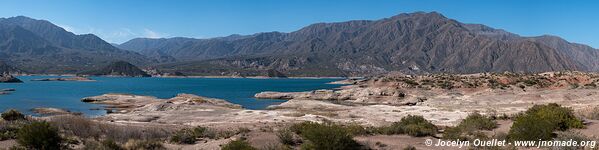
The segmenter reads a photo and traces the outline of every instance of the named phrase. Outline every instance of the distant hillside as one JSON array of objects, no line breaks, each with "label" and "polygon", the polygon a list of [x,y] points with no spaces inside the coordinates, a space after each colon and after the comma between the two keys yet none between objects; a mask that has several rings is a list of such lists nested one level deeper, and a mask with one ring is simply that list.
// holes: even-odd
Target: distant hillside
[{"label": "distant hillside", "polygon": [[2,61],[0,61],[0,74],[18,74],[25,73],[25,72],[9,65]]},{"label": "distant hillside", "polygon": [[80,73],[81,74],[85,75],[104,76],[115,76],[136,77],[147,77],[151,76],[149,75],[145,72],[134,65],[124,61],[118,61],[116,62],[110,63],[109,65],[102,67],[99,69],[92,71],[88,71]]},{"label": "distant hillside", "polygon": [[128,48],[147,55],[173,58],[177,62],[156,66],[161,70],[182,72],[189,75],[266,75],[270,69],[290,76],[358,76],[395,71],[401,71],[405,73],[466,73],[489,72],[537,72],[570,70],[589,71],[599,71],[599,51],[588,46],[568,42],[556,36],[524,37],[502,30],[478,24],[466,24],[447,18],[436,12],[428,13],[418,12],[416,13],[402,14],[388,18],[372,21],[364,20],[333,23],[317,23],[291,33],[269,32],[234,38],[192,39],[177,38],[173,39],[137,39],[124,43]]},{"label": "distant hillside", "polygon": [[0,60],[7,62],[18,68],[34,73],[75,73],[84,70],[94,69],[107,63],[119,60],[126,60],[139,65],[146,65],[155,62],[138,53],[122,50],[115,47],[92,34],[76,35],[61,28],[45,20],[37,20],[21,16],[9,18],[0,18]]}]

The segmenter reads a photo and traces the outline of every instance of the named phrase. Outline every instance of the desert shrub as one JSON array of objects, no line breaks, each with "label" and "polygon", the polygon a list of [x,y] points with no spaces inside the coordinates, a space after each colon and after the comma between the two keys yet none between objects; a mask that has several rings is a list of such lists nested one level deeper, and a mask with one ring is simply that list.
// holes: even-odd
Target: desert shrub
[{"label": "desert shrub", "polygon": [[25,118],[25,115],[24,115],[20,112],[14,109],[11,109],[6,111],[0,115],[2,118],[3,119],[7,121],[22,120],[26,119]]},{"label": "desert shrub", "polygon": [[199,126],[192,128],[188,128],[182,129],[176,132],[171,136],[170,141],[174,143],[187,144],[194,144],[198,138],[218,139],[221,138],[228,138],[237,134],[247,133],[251,131],[250,130],[246,128],[240,128],[237,130],[219,130],[221,131],[211,129],[204,127]]},{"label": "desert shrub", "polygon": [[269,143],[265,144],[262,148],[259,149],[262,150],[293,150],[293,148],[292,147],[288,145],[284,145],[279,143]]},{"label": "desert shrub", "polygon": [[410,86],[415,86],[419,85],[419,83],[411,79],[404,79],[403,81],[407,84],[412,85]]},{"label": "desert shrub", "polygon": [[512,126],[509,133],[509,138],[512,140],[536,140],[540,139],[545,140],[551,139],[553,136],[553,131],[559,130],[560,131],[564,131],[571,128],[583,128],[584,126],[581,120],[575,117],[571,109],[566,108],[561,106],[557,104],[551,103],[553,104],[541,105],[536,105],[531,108],[524,113],[517,117]]},{"label": "desert shrub", "polygon": [[372,132],[360,125],[355,123],[351,123],[349,124],[343,125],[342,127],[346,129],[352,136],[365,135],[369,134]]},{"label": "desert shrub", "polygon": [[174,131],[170,131],[174,129],[162,127],[152,127],[136,126],[126,125],[104,124],[99,125],[101,131],[105,138],[114,140],[121,143],[124,143],[131,139],[144,140],[161,140],[166,139],[171,136]]},{"label": "desert shrub", "polygon": [[49,122],[60,130],[66,133],[66,134],[75,136],[83,138],[93,138],[97,139],[103,134],[100,125],[102,123],[98,123],[88,119],[81,116],[69,115],[64,115],[62,116],[56,116],[52,118]]},{"label": "desert shrub", "polygon": [[303,122],[305,123],[296,124],[291,127],[293,132],[294,131],[304,139],[308,141],[302,145],[302,149],[321,149],[325,150],[348,149],[357,149],[361,146],[356,142],[354,141],[351,133],[345,128],[339,125],[334,124],[330,123],[322,124],[310,122]]},{"label": "desert shrub", "polygon": [[26,147],[30,149],[38,149],[45,150],[60,149],[63,140],[58,133],[57,129],[46,122],[32,122],[32,123],[24,126],[20,129],[17,134],[17,142],[21,145]]},{"label": "desert shrub", "polygon": [[437,127],[433,124],[421,116],[417,116],[409,115],[400,120],[399,122],[395,122],[393,123],[389,126],[379,128],[379,133],[391,135],[392,134],[409,134],[407,135],[418,137],[434,135],[437,133]]},{"label": "desert shrub", "polygon": [[197,138],[208,138],[213,139],[218,137],[217,133],[205,127],[198,126],[191,129],[193,130],[192,134]]},{"label": "desert shrub", "polygon": [[257,150],[257,149],[253,147],[247,142],[243,140],[235,140],[226,144],[221,147],[221,150]]},{"label": "desert shrub", "polygon": [[31,123],[31,121],[25,120],[6,121],[4,121],[0,120],[0,141],[11,139],[16,139],[18,130],[22,128],[24,126]]},{"label": "desert shrub", "polygon": [[464,120],[462,120],[458,126],[465,129],[485,130],[491,130],[497,127],[497,122],[492,119],[492,118],[484,116],[480,114],[475,112],[466,117]]},{"label": "desert shrub", "polygon": [[584,117],[588,119],[597,120],[599,120],[599,106],[596,106],[593,108],[588,112],[585,112],[581,114]]},{"label": "desert shrub", "polygon": [[183,129],[181,130],[176,132],[170,139],[170,141],[174,143],[185,144],[195,144],[195,143],[197,139],[195,135],[192,130],[187,129]]},{"label": "desert shrub", "polygon": [[109,139],[99,142],[91,140],[86,141],[85,140],[83,149],[86,150],[124,150],[124,148],[117,144],[114,140]]},{"label": "desert shrub", "polygon": [[469,115],[463,120],[455,127],[450,127],[446,128],[443,134],[443,138],[446,139],[455,139],[466,140],[473,139],[473,137],[477,134],[479,130],[491,130],[497,127],[497,123],[491,117],[487,117],[475,112]]},{"label": "desert shrub", "polygon": [[404,148],[402,149],[405,150],[415,150],[417,149],[413,146],[411,145],[409,145]]},{"label": "desert shrub", "polygon": [[[578,132],[568,131],[565,131],[561,132],[557,132],[557,133],[556,137],[552,140],[559,141],[567,141],[571,140],[573,141],[577,141],[577,143],[581,143],[581,141],[591,141],[595,140],[586,136],[585,136]],[[572,147],[564,146],[553,146],[555,147],[550,147],[547,149],[554,150],[575,150],[584,149],[584,147],[578,147],[570,146]]]},{"label": "desert shrub", "polygon": [[296,143],[294,136],[290,129],[281,129],[283,130],[279,130],[276,135],[278,136],[279,142],[285,145],[295,145]]},{"label": "desert shrub", "polygon": [[524,84],[527,86],[533,86],[537,84],[538,84],[538,80],[534,79],[527,79],[529,80],[524,80]]},{"label": "desert shrub", "polygon": [[560,105],[553,103],[545,105],[536,105],[526,111],[524,115],[530,115],[550,121],[555,127],[555,129],[559,130],[564,131],[571,128],[583,128],[584,126],[581,120],[576,117],[571,109],[565,107],[561,107]]},{"label": "desert shrub", "polygon": [[443,133],[443,139],[451,139],[455,140],[458,139],[464,141],[468,140],[468,138],[465,134],[464,130],[458,127],[449,127],[445,129]]},{"label": "desert shrub", "polygon": [[97,122],[81,116],[66,115],[62,116],[56,116],[52,118],[48,121],[54,126],[57,127],[60,131],[66,135],[70,135],[79,137],[84,138],[89,138],[98,139],[102,137],[109,139],[115,140],[116,142],[123,143],[127,142],[129,139],[148,140],[160,140],[168,138],[174,131],[172,131],[173,129],[162,127],[148,127],[142,126],[124,125],[120,125],[107,123]]},{"label": "desert shrub", "polygon": [[553,136],[553,132],[555,128],[553,124],[548,120],[542,118],[538,118],[530,115],[527,115],[516,118],[516,119],[511,128],[508,136],[510,140],[550,140]]},{"label": "desert shrub", "polygon": [[145,140],[130,140],[126,143],[125,143],[123,147],[127,150],[166,150],[166,148],[161,143],[157,141]]},{"label": "desert shrub", "polygon": [[455,88],[454,87],[454,86],[452,82],[448,81],[444,81],[440,83],[437,85],[443,89],[447,89],[447,90]]}]

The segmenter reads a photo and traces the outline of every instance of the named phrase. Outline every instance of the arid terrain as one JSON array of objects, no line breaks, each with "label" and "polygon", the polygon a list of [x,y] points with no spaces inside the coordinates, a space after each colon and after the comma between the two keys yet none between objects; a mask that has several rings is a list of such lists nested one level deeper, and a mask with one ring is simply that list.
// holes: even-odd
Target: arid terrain
[{"label": "arid terrain", "polygon": [[[599,94],[597,88],[599,81],[599,74],[575,72],[553,72],[538,74],[489,73],[481,74],[459,75],[440,74],[416,76],[393,73],[382,76],[342,80],[330,84],[347,84],[337,89],[326,89],[302,92],[285,92],[267,91],[255,94],[256,98],[279,99],[287,99],[288,101],[279,105],[270,106],[267,110],[249,110],[223,100],[182,93],[170,99],[159,99],[155,97],[125,94],[107,94],[91,97],[82,98],[83,102],[102,104],[107,111],[107,115],[83,120],[91,124],[106,126],[120,126],[125,128],[140,127],[144,130],[148,128],[158,129],[165,134],[157,137],[167,138],[168,134],[180,129],[191,128],[199,126],[211,129],[225,135],[221,138],[205,138],[193,144],[179,144],[163,139],[162,144],[169,149],[216,149],[232,140],[245,139],[254,147],[267,149],[280,145],[278,132],[294,124],[305,122],[329,122],[345,125],[358,125],[366,129],[388,126],[409,115],[421,116],[439,128],[440,132],[432,137],[414,137],[402,134],[391,135],[381,134],[364,134],[353,137],[357,142],[370,149],[401,149],[410,146],[420,149],[439,149],[439,148],[424,146],[423,140],[442,137],[444,128],[459,126],[460,122],[474,112],[496,119],[497,128],[483,132],[489,136],[508,132],[513,121],[509,119],[535,105],[555,103],[572,109],[576,116],[582,119],[587,127],[575,130],[588,137],[596,137],[599,133],[596,129],[597,110]],[[71,120],[67,112],[46,108],[37,111],[60,115],[38,118],[42,120]],[[1,144],[12,145],[9,139]],[[81,143],[72,147],[83,147]],[[441,149],[450,149],[455,147],[445,147]]]}]

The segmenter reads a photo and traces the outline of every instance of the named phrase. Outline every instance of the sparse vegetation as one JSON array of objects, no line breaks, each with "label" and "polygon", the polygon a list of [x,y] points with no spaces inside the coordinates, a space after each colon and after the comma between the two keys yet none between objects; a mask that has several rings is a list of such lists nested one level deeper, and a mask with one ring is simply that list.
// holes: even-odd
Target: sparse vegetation
[{"label": "sparse vegetation", "polygon": [[590,108],[592,109],[587,112],[580,113],[582,114],[580,115],[588,119],[599,120],[599,106],[594,106],[596,107]]},{"label": "sparse vegetation", "polygon": [[235,131],[227,130],[217,130],[211,129],[204,127],[199,126],[192,128],[188,128],[182,129],[176,132],[170,137],[170,141],[173,143],[186,144],[194,144],[197,140],[202,138],[211,139],[228,138],[234,135],[239,134],[246,133],[250,132],[250,130],[246,128],[239,128],[239,129]]},{"label": "sparse vegetation", "polygon": [[296,141],[293,134],[290,129],[282,129],[277,132],[277,136],[279,140],[279,142],[285,145],[295,145],[296,143]]},{"label": "sparse vegetation", "polygon": [[476,113],[473,113],[468,116],[463,120],[455,127],[450,127],[446,128],[443,134],[443,138],[446,139],[451,139],[470,140],[480,136],[480,130],[491,130],[497,127],[497,123],[491,117],[487,117],[475,112]]},{"label": "sparse vegetation", "polygon": [[166,150],[163,145],[159,142],[158,141],[140,140],[135,140],[133,139],[124,144],[124,149],[129,150]]},{"label": "sparse vegetation", "polygon": [[124,148],[123,148],[114,141],[109,139],[108,139],[100,142],[92,140],[85,141],[84,144],[85,145],[83,149],[86,150],[124,150]]},{"label": "sparse vegetation", "polygon": [[415,150],[417,149],[413,146],[411,145],[409,145],[404,148],[402,149],[405,150]]},{"label": "sparse vegetation", "polygon": [[221,150],[257,150],[256,148],[252,147],[249,143],[244,140],[236,140],[232,141],[227,144],[222,146]]},{"label": "sparse vegetation", "polygon": [[135,140],[133,139],[123,144],[119,144],[112,140],[108,139],[100,142],[99,142],[92,140],[84,142],[85,147],[82,149],[87,150],[163,150],[167,149],[158,141],[142,140]]},{"label": "sparse vegetation", "polygon": [[429,121],[425,119],[421,116],[417,116],[409,115],[400,120],[400,122],[396,122],[391,124],[390,126],[380,127],[378,130],[379,133],[391,135],[392,134],[406,134],[412,136],[418,137],[435,135],[437,132],[437,127]]},{"label": "sparse vegetation", "polygon": [[[556,137],[552,140],[561,141],[567,141],[571,140],[576,141],[579,143],[582,141],[594,141],[595,139],[585,136],[578,132],[570,131],[563,131],[561,132],[557,132]],[[577,147],[559,146],[555,146],[548,149],[555,150],[575,150],[584,149],[584,147]]]}]

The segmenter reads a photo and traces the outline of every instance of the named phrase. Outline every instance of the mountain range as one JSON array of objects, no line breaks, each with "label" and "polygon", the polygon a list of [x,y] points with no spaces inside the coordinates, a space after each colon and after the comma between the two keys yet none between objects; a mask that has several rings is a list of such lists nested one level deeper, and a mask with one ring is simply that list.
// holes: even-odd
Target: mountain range
[{"label": "mountain range", "polygon": [[167,58],[178,63],[158,65],[158,68],[198,74],[259,74],[272,69],[292,76],[355,76],[393,71],[400,71],[408,73],[466,73],[489,72],[537,72],[570,70],[591,71],[599,70],[598,60],[599,51],[588,46],[568,42],[558,37],[552,36],[524,37],[498,29],[479,24],[464,24],[435,12],[428,13],[418,12],[416,13],[402,14],[388,18],[373,21],[363,20],[334,23],[317,23],[290,33],[271,32],[254,34],[255,35],[207,39],[172,38],[168,39],[134,39],[118,46],[123,49],[133,50],[152,57]]},{"label": "mountain range", "polygon": [[119,49],[92,34],[76,35],[61,28],[45,20],[37,20],[21,16],[9,18],[0,18],[0,60],[9,64],[14,67],[33,73],[57,74],[68,73],[74,73],[99,67],[114,61],[122,60],[126,60],[139,65],[144,65],[157,62],[148,59],[144,56],[138,53]]},{"label": "mountain range", "polygon": [[270,32],[205,39],[183,38],[185,37],[155,39],[143,38],[136,38],[121,44],[110,44],[93,35],[75,35],[46,21],[20,17],[0,19],[0,59],[22,70],[35,73],[72,72],[79,72],[83,70],[97,69],[99,65],[121,60],[125,60],[144,68],[158,70],[162,72],[190,75],[287,76],[363,76],[395,71],[413,74],[440,73],[514,72],[537,72],[573,70],[582,71],[599,71],[599,50],[582,44],[572,43],[555,36],[524,37],[499,29],[495,29],[484,25],[462,23],[435,12],[417,12],[401,14],[378,20],[360,20],[332,23],[316,23],[290,33]]}]

